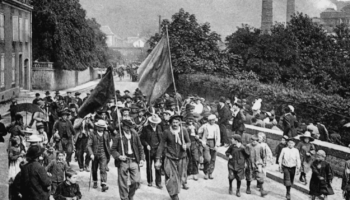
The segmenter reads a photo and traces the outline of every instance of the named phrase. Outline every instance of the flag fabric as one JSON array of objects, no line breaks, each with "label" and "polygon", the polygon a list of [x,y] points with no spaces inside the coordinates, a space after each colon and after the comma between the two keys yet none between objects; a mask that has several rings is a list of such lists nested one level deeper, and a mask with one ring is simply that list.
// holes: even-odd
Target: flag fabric
[{"label": "flag fabric", "polygon": [[113,71],[112,67],[109,67],[106,72],[89,97],[83,104],[79,109],[78,114],[78,116],[82,118],[86,116],[87,114],[92,113],[106,104],[108,100],[113,99],[115,99],[115,91],[113,75]]},{"label": "flag fabric", "polygon": [[164,35],[153,50],[143,62],[140,66],[138,70],[139,77],[140,77],[138,85],[143,94],[147,96],[148,103],[152,104],[158,98],[163,94],[164,94],[167,89],[172,83],[172,76],[170,56],[167,37]]}]

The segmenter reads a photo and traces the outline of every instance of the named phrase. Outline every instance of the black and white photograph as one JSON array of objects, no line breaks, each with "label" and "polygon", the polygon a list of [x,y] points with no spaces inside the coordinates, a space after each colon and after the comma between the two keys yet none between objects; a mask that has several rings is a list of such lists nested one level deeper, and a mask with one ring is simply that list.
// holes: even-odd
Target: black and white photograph
[{"label": "black and white photograph", "polygon": [[350,0],[0,0],[0,200],[265,200],[350,200]]}]

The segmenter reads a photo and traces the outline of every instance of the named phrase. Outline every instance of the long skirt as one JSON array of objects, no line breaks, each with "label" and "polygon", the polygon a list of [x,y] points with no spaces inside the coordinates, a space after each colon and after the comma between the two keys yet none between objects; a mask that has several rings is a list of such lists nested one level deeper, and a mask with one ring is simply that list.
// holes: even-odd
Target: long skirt
[{"label": "long skirt", "polygon": [[15,161],[10,161],[9,170],[9,181],[10,179],[14,180],[16,175],[20,172],[20,166],[19,166],[20,164],[23,160],[24,159],[20,157]]},{"label": "long skirt", "polygon": [[165,184],[168,192],[170,196],[176,195],[180,193],[181,188],[182,184],[186,184],[187,182],[187,157],[178,160],[174,160],[167,157],[166,157],[164,161],[165,179]]},{"label": "long skirt", "polygon": [[190,175],[195,175],[199,173],[198,171],[199,159],[199,146],[197,142],[196,141],[192,141],[191,143],[190,152],[188,152],[188,165],[187,174]]}]

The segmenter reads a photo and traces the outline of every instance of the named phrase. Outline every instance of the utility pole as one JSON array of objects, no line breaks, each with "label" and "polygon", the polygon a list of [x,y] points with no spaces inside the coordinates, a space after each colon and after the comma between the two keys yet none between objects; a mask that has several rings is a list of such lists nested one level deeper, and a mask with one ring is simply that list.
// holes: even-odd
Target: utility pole
[{"label": "utility pole", "polygon": [[160,35],[162,31],[161,22],[161,15],[158,15],[159,19],[159,33]]}]

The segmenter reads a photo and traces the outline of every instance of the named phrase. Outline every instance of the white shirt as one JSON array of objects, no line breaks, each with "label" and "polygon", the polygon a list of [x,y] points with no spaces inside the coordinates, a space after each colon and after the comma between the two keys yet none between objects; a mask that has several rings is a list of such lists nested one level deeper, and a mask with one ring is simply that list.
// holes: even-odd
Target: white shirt
[{"label": "white shirt", "polygon": [[212,125],[208,124],[207,128],[208,132],[208,135],[207,139],[214,139],[215,137],[215,132],[216,128],[215,125]]},{"label": "white shirt", "polygon": [[286,167],[295,167],[300,168],[301,164],[300,156],[299,151],[298,149],[294,148],[284,147],[286,148],[283,148],[279,158],[279,162],[281,166],[282,165]]}]

